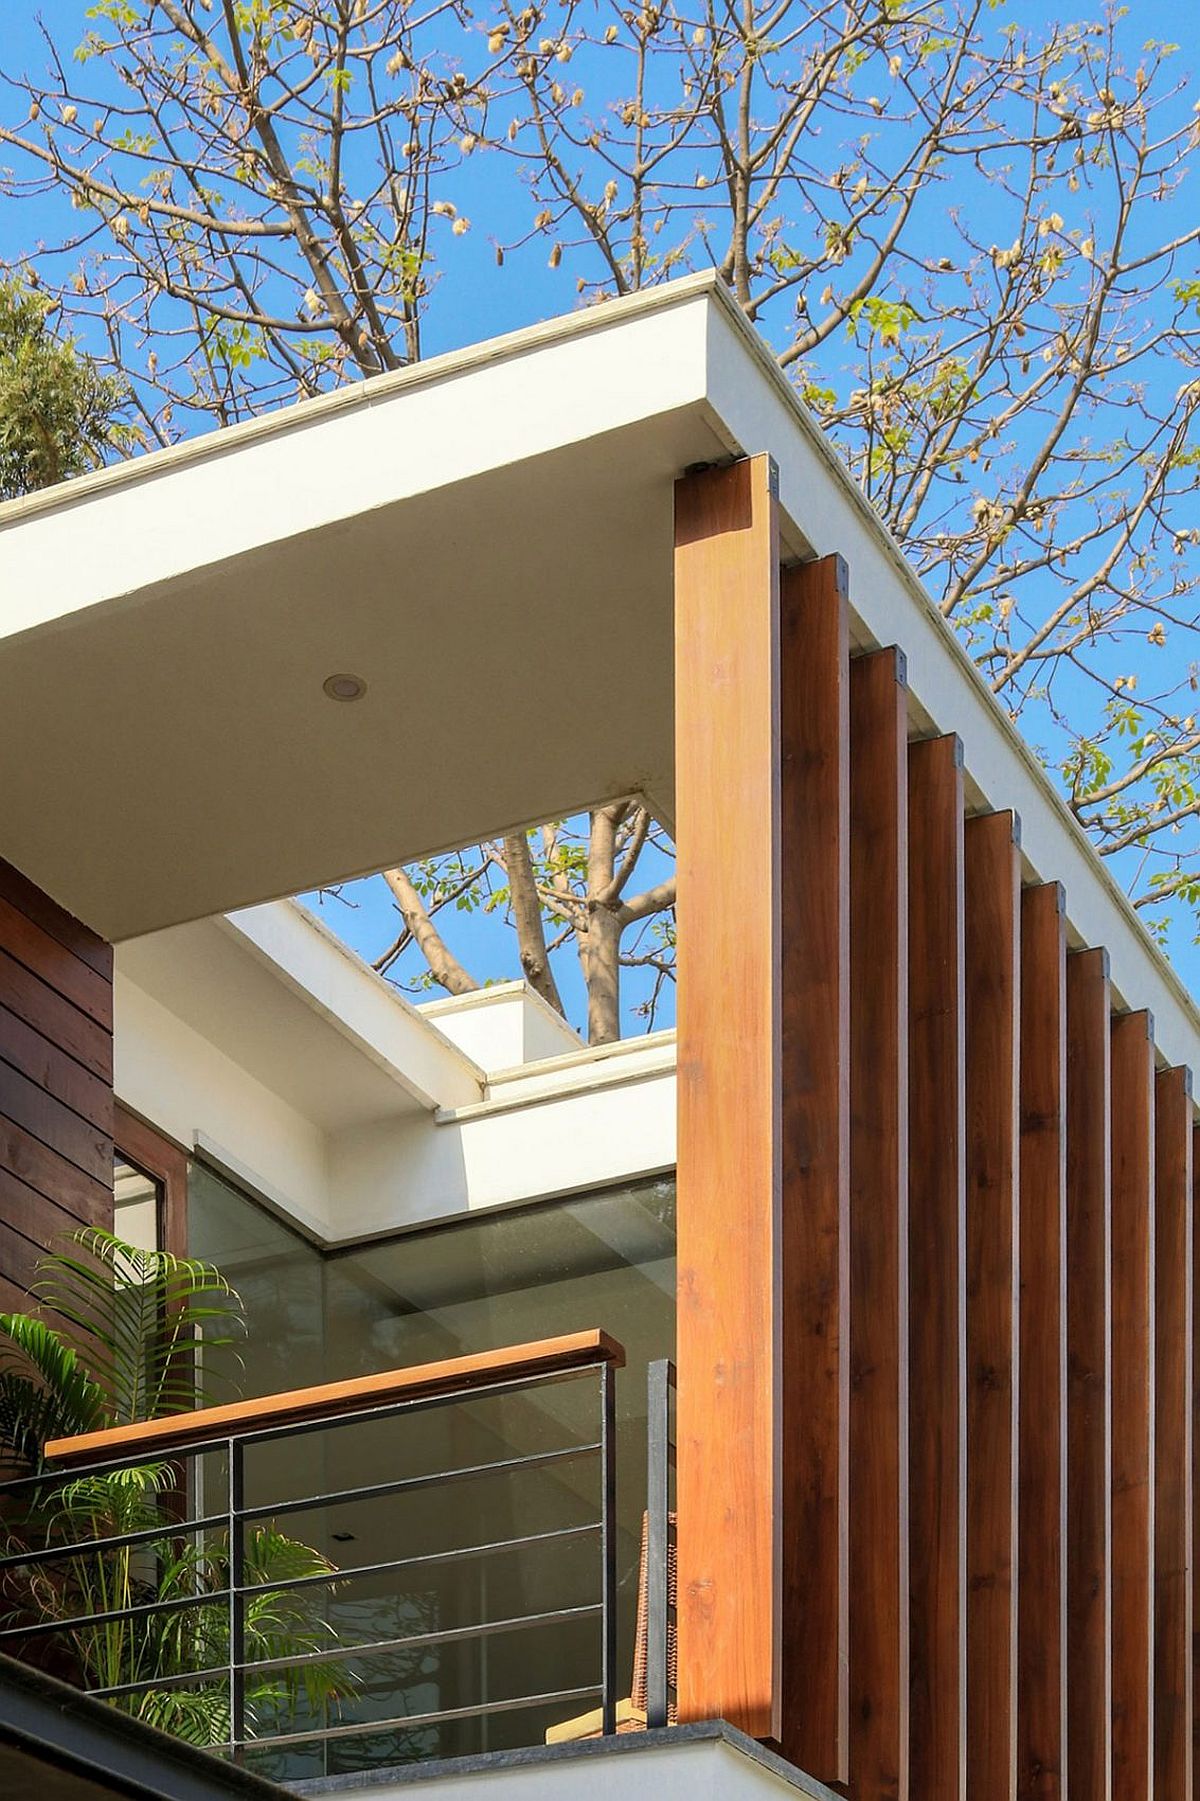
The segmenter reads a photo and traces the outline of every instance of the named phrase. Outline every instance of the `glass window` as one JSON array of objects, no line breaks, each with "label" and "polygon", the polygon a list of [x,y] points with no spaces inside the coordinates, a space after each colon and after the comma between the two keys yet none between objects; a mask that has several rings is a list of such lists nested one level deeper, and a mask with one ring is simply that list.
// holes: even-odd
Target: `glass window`
[{"label": "glass window", "polygon": [[114,1159],[114,1232],[118,1237],[142,1250],[154,1251],[160,1248],[161,1184],[124,1159],[118,1151]]},{"label": "glass window", "polygon": [[[391,1727],[262,1766],[271,1774],[290,1777],[539,1742],[547,1727],[590,1712],[598,1699],[506,1711],[505,1701],[590,1685],[599,1671],[597,1618],[575,1610],[598,1598],[598,1542],[571,1532],[598,1515],[599,1459],[582,1455],[497,1471],[488,1466],[596,1441],[599,1382],[589,1378],[298,1438],[257,1460],[252,1501],[268,1502],[450,1470],[480,1474],[286,1517],[287,1528],[347,1571],[401,1557],[433,1559],[408,1574],[348,1580],[331,1593],[327,1618],[344,1643],[440,1637],[361,1664],[358,1690],[340,1717],[381,1721],[495,1704],[499,1711],[411,1729]],[[672,1178],[487,1214],[325,1256],[209,1170],[196,1166],[189,1184],[189,1249],[219,1266],[244,1298],[248,1325],[241,1390],[251,1396],[600,1327],[622,1342],[628,1358],[617,1385],[619,1695],[630,1693],[645,1482],[647,1363],[675,1352],[675,1186]],[[528,1538],[545,1531],[560,1536],[525,1548],[435,1561],[443,1553]],[[503,1630],[503,1622],[548,1614],[559,1616],[546,1627]]]}]

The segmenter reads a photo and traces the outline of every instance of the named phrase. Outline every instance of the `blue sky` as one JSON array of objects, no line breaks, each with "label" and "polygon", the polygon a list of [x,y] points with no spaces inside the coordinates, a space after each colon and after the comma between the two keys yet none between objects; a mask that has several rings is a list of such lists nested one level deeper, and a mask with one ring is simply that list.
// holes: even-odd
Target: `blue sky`
[{"label": "blue sky", "polygon": [[[461,346],[571,309],[576,303],[574,272],[548,268],[544,240],[497,268],[489,236],[514,233],[528,220],[529,200],[513,180],[498,181],[495,163],[486,157],[471,158],[454,179],[458,208],[487,225],[463,238],[447,241],[437,299],[427,318],[426,354]],[[387,892],[376,882],[347,887],[341,898],[324,901],[323,916],[355,948],[369,956],[377,954],[395,934],[395,915]],[[1162,0],[1136,0],[1126,11],[1122,30],[1133,60],[1143,40],[1186,37],[1175,71],[1178,78],[1190,77],[1198,57],[1189,6]],[[468,967],[481,976],[499,978],[518,974],[515,943],[498,916],[477,912],[454,921],[454,946]],[[58,201],[33,203],[0,202],[0,259],[35,254],[42,235],[51,240],[63,215]],[[0,67],[5,73],[45,62],[36,14],[7,0]],[[79,0],[55,0],[41,9],[40,16],[67,53],[85,30],[87,6]],[[1044,26],[1049,18],[1072,19],[1099,16],[1099,7],[1083,4],[1049,7],[1026,0],[1013,0],[1001,10],[1004,19]],[[1200,957],[1190,928],[1174,933],[1171,956],[1194,990],[1200,989]],[[582,1023],[584,996],[572,958],[558,970],[572,1023]],[[1134,668],[1145,651],[1133,646],[1121,652]],[[12,114],[8,100],[0,90],[0,113]],[[670,1023],[669,1004],[658,1023]],[[639,1022],[631,1017],[626,1029],[639,1030]],[[936,217],[925,228],[935,231]]]}]

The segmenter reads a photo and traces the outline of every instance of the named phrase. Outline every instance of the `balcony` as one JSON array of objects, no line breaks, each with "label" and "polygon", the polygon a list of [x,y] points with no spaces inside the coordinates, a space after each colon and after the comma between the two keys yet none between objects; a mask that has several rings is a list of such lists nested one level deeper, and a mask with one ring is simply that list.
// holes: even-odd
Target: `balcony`
[{"label": "balcony", "polygon": [[622,1495],[615,1406],[624,1349],[596,1330],[203,1410],[50,1443],[43,1472],[0,1488],[10,1548],[0,1561],[1,1650],[68,1678],[94,1698],[217,1750],[252,1771],[286,1782],[545,1744],[561,1745],[666,1725],[673,1714],[673,1367],[659,1360],[648,1371],[647,1491]]}]

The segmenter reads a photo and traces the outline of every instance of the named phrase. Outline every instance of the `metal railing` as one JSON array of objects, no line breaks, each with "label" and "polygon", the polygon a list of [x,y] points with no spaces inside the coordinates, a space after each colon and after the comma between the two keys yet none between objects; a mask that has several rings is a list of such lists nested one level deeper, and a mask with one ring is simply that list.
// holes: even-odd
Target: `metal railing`
[{"label": "metal railing", "polygon": [[647,1384],[648,1420],[646,1558],[646,1721],[649,1728],[667,1727],[675,1716],[674,1650],[676,1622],[675,1569],[676,1529],[672,1503],[675,1451],[671,1409],[677,1376],[672,1362],[663,1360],[649,1364]]},{"label": "metal railing", "polygon": [[[11,1546],[0,1559],[0,1648],[33,1661],[44,1641],[75,1648],[87,1692],[137,1712],[139,1699],[198,1691],[227,1700],[228,1728],[211,1744],[238,1759],[362,1736],[405,1733],[521,1711],[536,1713],[598,1699],[603,1732],[615,1732],[617,1696],[617,1563],[615,1374],[624,1354],[605,1334],[594,1334],[406,1371],[362,1385],[338,1384],[260,1403],[258,1415],[244,1404],[148,1424],[54,1446],[69,1466],[0,1484],[0,1520]],[[456,1706],[425,1706],[379,1718],[322,1720],[295,1730],[266,1730],[248,1696],[269,1678],[312,1680],[308,1673],[408,1653],[432,1654],[499,1635],[532,1633],[569,1623],[595,1623],[598,1654],[593,1681],[501,1695],[479,1693]],[[429,1491],[435,1499],[457,1485],[571,1470],[589,1464],[598,1468],[593,1517],[494,1535],[484,1531],[464,1542],[363,1563],[254,1575],[254,1535],[296,1515]],[[492,1456],[405,1471],[402,1442],[391,1451],[397,1473],[349,1487],[248,1500],[247,1468],[267,1447],[295,1448],[312,1437],[398,1424],[441,1410],[535,1397],[560,1384],[595,1382],[593,1429],[551,1442]],[[348,1583],[391,1581],[399,1597],[426,1587],[440,1569],[484,1566],[508,1555],[535,1559],[551,1548],[591,1541],[596,1545],[591,1594],[562,1605],[542,1604],[500,1617],[440,1618],[420,1629],[347,1644],[338,1635],[320,1648],[264,1645],[255,1624],[261,1608],[285,1615],[298,1597],[342,1592]],[[132,1652],[126,1680],[87,1682],[89,1634],[125,1631],[133,1647],[149,1625],[176,1616],[201,1618],[203,1626],[174,1636],[198,1653],[195,1667],[145,1669]],[[196,1548],[194,1592],[164,1592],[155,1575],[189,1543]],[[150,1469],[154,1519],[122,1514],[122,1501]],[[201,1463],[215,1459],[224,1480],[223,1504],[207,1505]],[[550,1500],[590,1507],[593,1490],[577,1475],[569,1492],[558,1483]],[[541,1440],[564,1411],[562,1405],[523,1415]],[[67,1538],[65,1521],[88,1522],[84,1537]],[[79,1460],[105,1441],[122,1453]],[[544,1598],[543,1571],[531,1587]]]}]

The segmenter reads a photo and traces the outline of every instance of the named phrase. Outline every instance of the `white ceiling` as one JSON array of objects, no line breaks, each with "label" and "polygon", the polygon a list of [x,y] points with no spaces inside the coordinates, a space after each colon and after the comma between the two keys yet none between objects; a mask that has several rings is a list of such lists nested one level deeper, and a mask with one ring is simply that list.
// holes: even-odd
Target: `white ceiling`
[{"label": "white ceiling", "polygon": [[[768,450],[777,460],[786,552],[843,555],[849,563],[857,642],[899,642],[906,651],[915,720],[960,735],[975,800],[1020,812],[1027,871],[1063,881],[1075,940],[1108,946],[1117,991],[1155,1011],[1159,1049],[1172,1060],[1200,1066],[1200,1030],[1191,998],[1165,963],[772,359],[715,280],[688,278],[193,442],[0,509],[0,852],[106,937],[120,940],[349,877],[627,792],[644,791],[668,822],[673,811],[672,482],[690,463]],[[327,700],[321,683],[341,670],[364,676],[369,691],[351,705]]]}]

